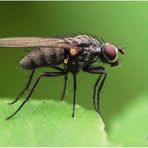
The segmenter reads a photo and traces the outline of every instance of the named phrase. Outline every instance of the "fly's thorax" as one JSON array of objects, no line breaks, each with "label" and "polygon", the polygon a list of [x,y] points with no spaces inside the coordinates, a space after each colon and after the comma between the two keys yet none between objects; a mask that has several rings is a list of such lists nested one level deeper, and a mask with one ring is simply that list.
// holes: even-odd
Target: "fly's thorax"
[{"label": "fly's thorax", "polygon": [[89,47],[90,45],[97,46],[101,46],[99,41],[97,41],[99,40],[89,35],[76,35],[78,36],[64,38],[65,42],[74,47],[82,48],[85,47]]},{"label": "fly's thorax", "polygon": [[72,70],[70,70],[71,72],[74,68],[75,71],[79,71],[81,70],[90,63],[93,63],[98,57],[100,53],[100,49],[102,48],[98,47],[91,46],[89,47],[84,47],[82,51],[77,55],[73,56],[70,57],[69,62],[68,64],[70,69]]},{"label": "fly's thorax", "polygon": [[96,47],[90,46],[91,47],[84,48],[84,50],[80,53],[78,57],[77,56],[78,61],[82,61],[87,63],[90,62],[94,61],[96,58],[97,57],[98,57],[100,53],[100,49],[102,49],[100,47]]}]

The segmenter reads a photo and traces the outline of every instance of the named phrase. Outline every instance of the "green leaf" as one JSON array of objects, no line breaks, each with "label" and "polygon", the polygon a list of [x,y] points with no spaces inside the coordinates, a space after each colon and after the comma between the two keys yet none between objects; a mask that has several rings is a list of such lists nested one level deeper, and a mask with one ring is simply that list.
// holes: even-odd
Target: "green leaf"
[{"label": "green leaf", "polygon": [[130,103],[126,106],[125,107],[121,114],[121,112],[114,118],[112,123],[111,124],[110,137],[110,139],[114,141],[115,143],[119,143],[123,146],[148,146],[148,106],[148,95],[142,95],[138,97],[132,100],[134,101]]},{"label": "green leaf", "polygon": [[9,115],[14,112],[22,101],[18,101],[16,104],[9,106],[6,104],[11,100],[5,99],[1,99],[0,104],[1,111],[0,112],[0,146],[106,146],[109,144],[106,134],[104,130],[104,125],[100,117],[97,113],[93,111],[89,111],[79,106],[76,107],[76,118],[71,118],[72,106],[64,102],[57,102],[45,100],[30,100],[29,103],[27,102],[20,112],[10,120],[5,120],[5,117]]}]

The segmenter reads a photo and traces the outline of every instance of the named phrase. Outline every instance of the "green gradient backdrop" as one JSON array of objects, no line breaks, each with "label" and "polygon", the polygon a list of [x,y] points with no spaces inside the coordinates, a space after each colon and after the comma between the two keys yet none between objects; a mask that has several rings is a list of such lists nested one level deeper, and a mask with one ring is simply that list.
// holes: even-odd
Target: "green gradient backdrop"
[{"label": "green gradient backdrop", "polygon": [[[124,56],[120,56],[122,65],[118,69],[113,69],[107,66],[108,75],[101,97],[101,110],[108,127],[113,116],[120,113],[120,111],[124,109],[124,106],[140,94],[148,91],[148,68],[147,70],[148,57],[148,2],[0,2],[0,37],[21,36],[41,36],[64,35],[69,35],[80,32],[89,33],[103,37],[104,39],[122,47],[126,47]],[[19,67],[18,62],[27,52],[22,48],[0,48],[0,96],[5,97],[10,97],[13,99],[21,90],[23,88],[29,74],[29,71],[23,70]],[[93,109],[92,102],[92,91],[94,82],[97,76],[88,74],[81,72],[78,77],[78,88],[77,103],[89,109]],[[43,79],[33,95],[33,98],[45,98],[58,100],[62,92],[63,82],[63,78],[50,78],[48,79]],[[70,76],[68,91],[66,98],[68,102],[72,103],[72,80]],[[43,69],[38,70],[38,74],[44,70]]]}]

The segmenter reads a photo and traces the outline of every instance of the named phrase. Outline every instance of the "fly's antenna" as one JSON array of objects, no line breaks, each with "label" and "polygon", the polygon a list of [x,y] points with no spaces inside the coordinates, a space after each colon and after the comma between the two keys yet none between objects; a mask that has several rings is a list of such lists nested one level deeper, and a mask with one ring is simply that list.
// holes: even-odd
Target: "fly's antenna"
[{"label": "fly's antenna", "polygon": [[122,54],[124,54],[124,48],[118,48],[118,51]]},{"label": "fly's antenna", "polygon": [[122,54],[124,54],[124,49],[128,47],[121,47],[123,48],[118,48],[118,51]]}]

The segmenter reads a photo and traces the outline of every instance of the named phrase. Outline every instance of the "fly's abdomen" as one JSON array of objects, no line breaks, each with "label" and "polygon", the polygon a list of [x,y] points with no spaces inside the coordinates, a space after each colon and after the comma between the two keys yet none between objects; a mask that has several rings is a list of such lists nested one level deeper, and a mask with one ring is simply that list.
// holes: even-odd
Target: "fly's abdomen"
[{"label": "fly's abdomen", "polygon": [[60,48],[55,48],[43,47],[39,47],[41,48],[37,48],[28,53],[20,62],[20,64],[23,68],[30,69],[41,67],[48,66],[57,65],[62,63],[64,58],[64,49]]}]

